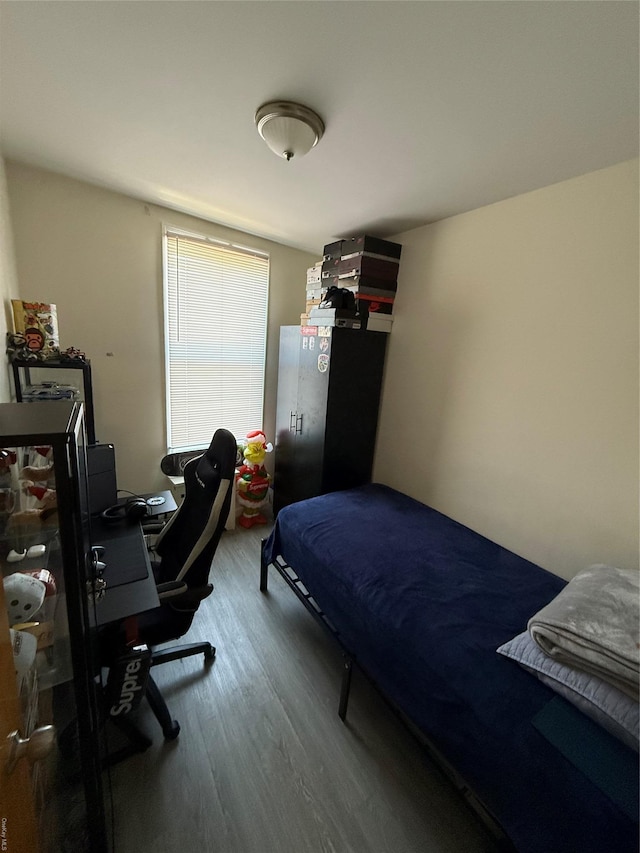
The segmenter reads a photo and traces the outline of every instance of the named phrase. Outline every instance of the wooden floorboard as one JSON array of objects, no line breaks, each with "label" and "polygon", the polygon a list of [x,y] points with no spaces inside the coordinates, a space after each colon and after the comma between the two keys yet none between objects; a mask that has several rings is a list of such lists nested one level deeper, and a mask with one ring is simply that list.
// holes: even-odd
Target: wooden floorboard
[{"label": "wooden floorboard", "polygon": [[238,529],[224,533],[212,569],[213,594],[202,604],[185,642],[208,638],[217,648],[216,660],[207,667],[199,657],[155,667],[154,676],[182,730],[177,741],[165,742],[154,718],[144,704],[138,715],[139,726],[155,740],[150,748],[111,769],[108,787],[113,804],[115,853],[189,853],[193,850],[231,853],[494,853],[494,844],[480,823],[370,684],[355,672],[346,725],[337,716],[342,660],[340,650],[272,570],[267,595],[259,592],[260,540],[269,528]]}]

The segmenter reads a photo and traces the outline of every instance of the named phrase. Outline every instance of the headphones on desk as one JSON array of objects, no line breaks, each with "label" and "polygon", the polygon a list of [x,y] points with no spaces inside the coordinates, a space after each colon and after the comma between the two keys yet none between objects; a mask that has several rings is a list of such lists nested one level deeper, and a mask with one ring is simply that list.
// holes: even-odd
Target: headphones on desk
[{"label": "headphones on desk", "polygon": [[146,499],[135,497],[128,500],[123,504],[117,504],[108,508],[101,513],[102,519],[108,523],[116,523],[122,521],[137,521],[142,519],[148,515],[148,507]]}]

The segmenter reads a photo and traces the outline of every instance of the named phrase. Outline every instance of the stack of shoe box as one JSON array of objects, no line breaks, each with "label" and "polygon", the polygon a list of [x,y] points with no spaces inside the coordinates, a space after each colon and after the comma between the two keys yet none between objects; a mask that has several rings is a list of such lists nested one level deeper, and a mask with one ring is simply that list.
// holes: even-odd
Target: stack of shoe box
[{"label": "stack of shoe box", "polygon": [[[397,289],[397,282],[402,245],[363,234],[359,237],[337,241],[326,245],[321,269],[322,299],[326,296],[326,292],[331,286],[346,290],[353,294],[358,323],[347,322],[347,312],[342,316],[345,320],[341,325],[378,331],[390,332],[393,321],[393,306]],[[329,309],[307,304],[310,322],[323,325],[323,317],[330,321]],[[326,322],[327,326],[338,323]]]},{"label": "stack of shoe box", "polygon": [[318,260],[314,266],[307,269],[306,298],[306,306],[305,313],[300,315],[301,325],[309,325],[309,313],[312,308],[319,306],[326,291],[322,284],[321,271],[322,273],[322,261]]}]

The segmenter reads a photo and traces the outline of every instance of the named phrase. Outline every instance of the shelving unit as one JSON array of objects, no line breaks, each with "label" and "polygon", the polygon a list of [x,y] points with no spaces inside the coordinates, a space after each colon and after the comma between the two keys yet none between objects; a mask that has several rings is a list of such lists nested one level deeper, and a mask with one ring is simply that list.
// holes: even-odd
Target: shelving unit
[{"label": "shelving unit", "polygon": [[[98,644],[89,589],[94,580],[89,523],[84,414],[82,404],[72,401],[54,401],[29,404],[0,403],[0,446],[5,452],[0,469],[0,482],[5,500],[0,509],[0,693],[4,713],[0,714],[0,740],[16,737],[49,744],[49,752],[39,747],[33,765],[23,758],[11,768],[10,787],[13,798],[6,805],[3,817],[17,843],[8,849],[30,853],[60,853],[63,849],[81,853],[107,853],[111,848],[102,779],[102,756],[106,755],[96,671]],[[36,581],[46,587],[45,597],[39,608],[16,593],[13,601],[5,600],[5,581],[16,574],[36,571]],[[44,552],[30,558],[27,551],[34,546],[44,546]],[[12,657],[22,649],[20,676]]]},{"label": "shelving unit", "polygon": [[78,392],[78,396],[74,398],[84,403],[87,440],[89,444],[96,444],[91,367],[90,361],[53,359],[42,361],[16,359],[11,363],[13,372],[15,396],[16,402],[32,402],[28,397],[28,389],[33,386],[41,385],[46,382],[57,382],[63,385],[71,385],[77,387],[77,374],[79,370],[82,377],[81,387],[77,388]]}]

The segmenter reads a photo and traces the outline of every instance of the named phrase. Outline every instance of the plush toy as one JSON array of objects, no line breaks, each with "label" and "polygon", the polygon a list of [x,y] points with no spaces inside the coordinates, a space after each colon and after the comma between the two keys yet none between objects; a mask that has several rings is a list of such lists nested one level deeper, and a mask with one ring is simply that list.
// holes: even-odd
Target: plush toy
[{"label": "plush toy", "polygon": [[43,605],[47,591],[47,586],[42,580],[32,575],[17,572],[4,577],[3,584],[9,622],[10,626],[27,621],[31,621]]},{"label": "plush toy", "polygon": [[268,519],[259,511],[268,501],[268,491],[271,478],[263,465],[266,454],[273,449],[271,443],[267,443],[264,433],[259,430],[253,430],[247,434],[243,450],[244,463],[240,467],[236,476],[237,492],[237,499],[242,508],[242,513],[238,520],[238,524],[248,529],[256,524],[265,524]]},{"label": "plush toy", "polygon": [[53,450],[51,446],[34,446],[30,451],[28,460],[29,464],[19,470],[19,474],[22,497],[22,508],[26,510],[38,510],[43,521],[57,509],[57,497],[55,485],[55,472],[53,458]]}]

